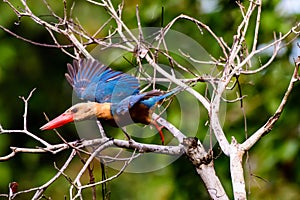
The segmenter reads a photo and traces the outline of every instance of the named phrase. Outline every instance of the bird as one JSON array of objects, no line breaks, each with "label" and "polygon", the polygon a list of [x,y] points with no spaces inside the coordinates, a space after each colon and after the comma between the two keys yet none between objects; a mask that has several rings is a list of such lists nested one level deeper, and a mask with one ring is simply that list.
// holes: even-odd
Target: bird
[{"label": "bird", "polygon": [[130,136],[124,131],[123,127],[135,123],[139,123],[147,125],[151,124],[155,126],[159,133],[163,145],[164,143],[164,136],[162,132],[162,129],[152,117],[155,106],[160,103],[165,99],[182,90],[178,87],[168,92],[158,90],[154,90],[143,93],[140,92],[140,86],[137,78],[128,74],[118,71],[112,69],[91,58],[90,59],[82,58],[84,59],[74,60],[72,65],[68,63],[67,65],[68,71],[65,75],[66,79],[72,87],[78,97],[83,101],[72,106],[60,115],[47,123],[40,128],[42,130],[49,130],[54,129],[74,121],[80,121],[95,118],[116,127],[121,127],[126,136],[130,138]]}]

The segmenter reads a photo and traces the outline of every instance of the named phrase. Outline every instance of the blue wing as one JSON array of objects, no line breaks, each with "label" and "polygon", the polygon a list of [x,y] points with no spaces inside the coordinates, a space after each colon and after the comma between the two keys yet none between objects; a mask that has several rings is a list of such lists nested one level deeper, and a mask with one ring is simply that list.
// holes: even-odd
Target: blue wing
[{"label": "blue wing", "polygon": [[146,94],[145,93],[143,94],[139,94],[130,96],[124,99],[120,102],[116,104],[112,104],[111,110],[113,115],[123,115],[128,112],[129,112],[129,109],[135,105],[138,102],[145,97]]},{"label": "blue wing", "polygon": [[93,101],[101,103],[108,102],[117,103],[129,96],[134,95],[139,93],[139,85],[138,80],[134,77],[124,73],[117,71],[115,71],[93,59],[82,59],[78,61],[74,60],[73,65],[69,64],[67,65],[69,73],[65,74],[67,80],[73,88],[77,96],[81,99],[89,101]]}]

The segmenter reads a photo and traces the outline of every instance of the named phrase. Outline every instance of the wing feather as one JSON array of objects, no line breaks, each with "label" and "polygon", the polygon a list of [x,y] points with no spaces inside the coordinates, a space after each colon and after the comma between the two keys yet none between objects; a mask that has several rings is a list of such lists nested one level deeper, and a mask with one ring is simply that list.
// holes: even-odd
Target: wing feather
[{"label": "wing feather", "polygon": [[69,83],[73,88],[77,96],[81,99],[89,101],[95,101],[100,103],[109,102],[117,103],[129,96],[139,93],[139,85],[138,80],[134,77],[128,74],[113,70],[97,61],[92,59],[82,59],[78,61],[76,60],[73,61],[73,65],[67,64],[68,73],[65,74],[66,78]]}]

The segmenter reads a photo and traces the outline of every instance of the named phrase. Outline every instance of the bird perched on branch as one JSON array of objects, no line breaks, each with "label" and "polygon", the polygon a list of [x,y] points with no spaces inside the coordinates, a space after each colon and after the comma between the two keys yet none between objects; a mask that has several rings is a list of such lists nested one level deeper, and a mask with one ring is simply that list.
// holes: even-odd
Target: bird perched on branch
[{"label": "bird perched on branch", "polygon": [[139,84],[138,80],[134,77],[121,72],[112,70],[112,69],[101,64],[97,61],[92,59],[82,59],[78,61],[74,59],[73,64],[74,65],[68,64],[68,73],[65,75],[67,80],[70,84],[78,97],[86,102],[79,103],[74,105],[68,109],[62,114],[49,122],[40,128],[42,130],[48,130],[60,127],[70,122],[90,119],[96,117],[101,121],[105,121],[114,126],[123,127],[130,124],[137,123],[141,123],[146,125],[153,124],[159,132],[163,144],[164,142],[164,137],[160,127],[155,120],[152,119],[153,108],[164,99],[173,95],[180,90],[180,88],[176,88],[167,93],[159,90],[155,90],[144,93],[140,93]]}]

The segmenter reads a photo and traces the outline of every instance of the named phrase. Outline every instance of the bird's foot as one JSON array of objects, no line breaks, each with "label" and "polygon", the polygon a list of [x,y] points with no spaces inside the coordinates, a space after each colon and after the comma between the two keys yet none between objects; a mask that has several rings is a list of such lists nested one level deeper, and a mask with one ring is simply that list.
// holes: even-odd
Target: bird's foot
[{"label": "bird's foot", "polygon": [[159,133],[161,140],[163,146],[164,144],[165,139],[162,131],[163,128],[164,130],[165,126],[159,126],[156,121],[153,121],[152,123],[155,127]]}]

